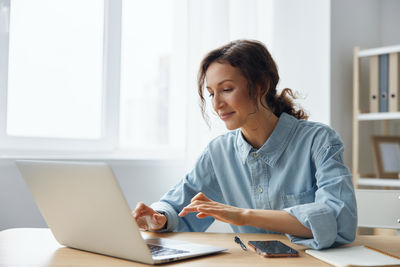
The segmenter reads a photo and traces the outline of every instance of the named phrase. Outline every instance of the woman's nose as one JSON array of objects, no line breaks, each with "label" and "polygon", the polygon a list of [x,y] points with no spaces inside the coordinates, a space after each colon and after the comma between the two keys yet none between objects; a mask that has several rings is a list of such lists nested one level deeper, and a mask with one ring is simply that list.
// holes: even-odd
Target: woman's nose
[{"label": "woman's nose", "polygon": [[213,106],[215,110],[220,108],[223,107],[224,103],[223,99],[217,94],[215,94],[213,98]]}]

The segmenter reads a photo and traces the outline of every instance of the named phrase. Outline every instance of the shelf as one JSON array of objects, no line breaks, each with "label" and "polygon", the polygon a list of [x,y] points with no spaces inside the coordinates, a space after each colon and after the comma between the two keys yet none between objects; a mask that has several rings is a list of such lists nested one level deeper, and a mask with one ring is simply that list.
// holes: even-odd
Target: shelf
[{"label": "shelf", "polygon": [[358,120],[363,121],[382,120],[393,120],[400,119],[400,112],[381,112],[379,113],[362,113],[357,115]]},{"label": "shelf", "polygon": [[[360,153],[360,133],[361,121],[381,122],[385,122],[383,126],[384,135],[389,135],[390,131],[390,127],[389,120],[400,120],[400,110],[397,112],[384,112],[366,113],[367,109],[361,114],[360,103],[360,97],[369,94],[365,86],[361,88],[360,82],[360,78],[362,70],[362,66],[360,58],[365,57],[377,56],[387,54],[400,53],[400,44],[397,45],[360,50],[359,46],[354,48],[353,61],[353,132],[352,136],[353,144],[352,166],[353,176],[355,186],[365,186],[376,187],[382,189],[386,189],[391,187],[400,188],[400,179],[377,178],[371,177],[360,177],[360,168],[362,171],[362,167],[360,163],[365,163],[361,161],[359,153]],[[371,129],[371,133],[365,133],[369,135],[373,133]]]},{"label": "shelf", "polygon": [[394,45],[396,46],[391,46],[375,48],[362,50],[358,52],[358,57],[365,57],[377,55],[387,54],[391,53],[400,52],[400,45]]},{"label": "shelf", "polygon": [[357,180],[357,185],[369,186],[388,187],[400,187],[400,179],[393,179],[375,178],[367,178],[359,177]]}]

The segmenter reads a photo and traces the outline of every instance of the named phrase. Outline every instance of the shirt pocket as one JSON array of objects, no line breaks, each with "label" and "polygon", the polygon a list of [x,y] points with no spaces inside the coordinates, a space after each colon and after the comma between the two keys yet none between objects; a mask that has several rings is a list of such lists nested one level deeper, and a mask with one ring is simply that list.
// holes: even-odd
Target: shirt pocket
[{"label": "shirt pocket", "polygon": [[310,189],[306,191],[298,193],[284,194],[283,193],[282,197],[285,209],[286,208],[298,205],[314,202],[315,198],[315,193],[317,189],[316,185]]}]

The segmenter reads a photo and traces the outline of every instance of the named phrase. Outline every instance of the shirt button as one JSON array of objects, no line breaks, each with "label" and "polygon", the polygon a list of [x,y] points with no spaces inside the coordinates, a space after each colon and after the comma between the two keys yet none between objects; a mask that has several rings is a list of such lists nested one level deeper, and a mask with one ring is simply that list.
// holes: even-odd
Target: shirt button
[{"label": "shirt button", "polygon": [[254,154],[253,152],[253,157],[256,158],[258,157],[258,153],[256,151]]},{"label": "shirt button", "polygon": [[263,188],[260,186],[258,186],[258,189],[257,189],[260,194],[263,192]]}]

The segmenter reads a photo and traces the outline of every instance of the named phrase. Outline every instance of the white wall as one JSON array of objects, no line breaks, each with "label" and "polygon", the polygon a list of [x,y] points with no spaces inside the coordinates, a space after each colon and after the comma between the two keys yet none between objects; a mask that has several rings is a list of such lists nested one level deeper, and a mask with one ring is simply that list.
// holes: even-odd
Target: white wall
[{"label": "white wall", "polygon": [[353,112],[352,108],[353,94],[352,80],[353,74],[353,50],[354,46],[360,46],[364,48],[375,47],[380,45],[379,37],[380,21],[380,6],[378,1],[374,0],[354,0],[350,1],[342,0],[336,0],[331,2],[331,82],[330,87],[331,115],[331,125],[342,137],[345,147],[344,159],[348,167],[351,167],[352,143],[352,116]]},{"label": "white wall", "polygon": [[400,45],[400,35],[399,31],[400,19],[400,1],[396,0],[384,0],[381,4],[381,23],[379,32],[381,33],[381,45]]},{"label": "white wall", "polygon": [[306,98],[299,102],[310,115],[310,120],[322,122],[326,124],[330,124],[330,102],[329,95],[330,85],[329,81],[330,75],[330,59],[329,55],[330,43],[330,0],[278,0],[274,2],[272,42],[270,46],[271,53],[277,63],[281,79],[278,85],[278,90],[287,87],[302,93]]}]

